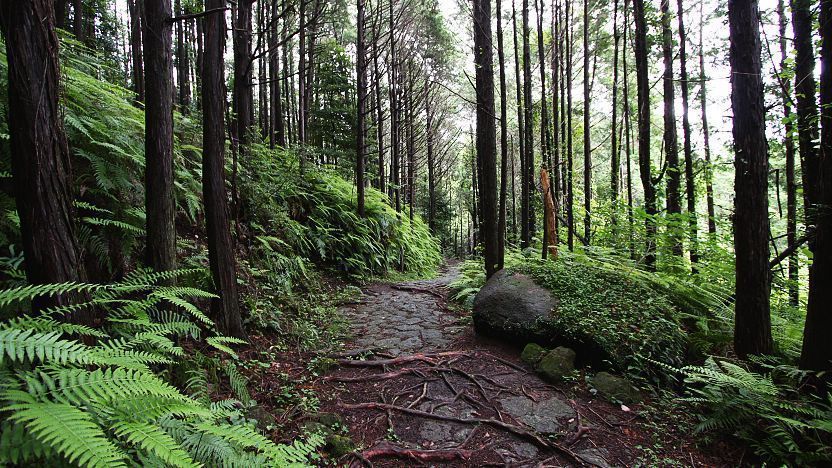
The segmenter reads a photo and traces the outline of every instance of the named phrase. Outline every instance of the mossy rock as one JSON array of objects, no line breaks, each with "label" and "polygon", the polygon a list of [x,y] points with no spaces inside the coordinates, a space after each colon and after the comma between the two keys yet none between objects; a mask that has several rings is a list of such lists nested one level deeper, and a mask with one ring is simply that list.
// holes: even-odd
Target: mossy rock
[{"label": "mossy rock", "polygon": [[307,415],[305,421],[301,426],[306,432],[313,433],[320,433],[327,437],[333,435],[340,426],[344,426],[343,418],[335,413],[320,412]]},{"label": "mossy rock", "polygon": [[526,363],[532,365],[537,365],[547,352],[547,350],[541,346],[535,343],[530,343],[526,345],[521,354],[521,360]]},{"label": "mossy rock", "polygon": [[475,330],[479,333],[510,342],[524,342],[535,341],[538,336],[537,323],[550,318],[558,302],[548,290],[538,285],[527,275],[504,269],[494,274],[480,290],[474,300],[472,314]]},{"label": "mossy rock", "polygon": [[538,372],[547,380],[554,382],[562,380],[569,375],[575,370],[575,362],[576,354],[574,350],[564,347],[558,347],[546,354],[540,361],[537,366]]},{"label": "mossy rock", "polygon": [[356,450],[357,447],[354,441],[348,436],[338,435],[333,434],[326,437],[325,451],[335,458],[339,458]]},{"label": "mossy rock", "polygon": [[261,431],[266,432],[268,429],[276,424],[276,418],[264,408],[260,405],[256,405],[246,409],[246,417],[250,419],[255,419],[257,422],[257,428]]},{"label": "mossy rock", "polygon": [[599,394],[608,399],[615,402],[634,403],[641,401],[642,397],[641,392],[632,385],[630,381],[624,378],[615,376],[606,372],[600,372],[590,380],[590,384],[597,390]]}]

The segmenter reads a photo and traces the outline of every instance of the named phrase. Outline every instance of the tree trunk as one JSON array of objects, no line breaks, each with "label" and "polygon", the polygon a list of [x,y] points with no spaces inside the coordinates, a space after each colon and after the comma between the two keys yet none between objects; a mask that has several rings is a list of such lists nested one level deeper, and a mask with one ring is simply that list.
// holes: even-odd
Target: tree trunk
[{"label": "tree trunk", "polygon": [[526,187],[526,193],[528,209],[528,236],[525,241],[525,245],[521,244],[523,248],[528,247],[536,234],[534,206],[532,200],[535,184],[533,122],[532,85],[530,40],[529,11],[528,0],[523,0],[522,11],[523,63],[523,81],[525,137],[524,147],[525,151],[525,172],[523,176]]},{"label": "tree trunk", "polygon": [[512,16],[514,49],[516,102],[517,111],[520,171],[521,211],[521,248],[526,248],[529,244],[530,235],[529,230],[529,198],[526,174],[525,139],[525,128],[522,92],[522,82],[520,76],[520,67],[517,26],[517,18],[515,4],[514,0],[512,0]]},{"label": "tree trunk", "polygon": [[[781,89],[781,99],[783,103],[785,136],[784,143],[786,162],[787,221],[787,248],[795,245],[797,238],[797,187],[795,169],[795,155],[794,134],[792,122],[791,99],[791,90],[790,81],[780,79]],[[779,0],[777,9],[779,20],[779,42],[781,58],[780,67],[781,73],[789,66],[787,62],[789,57],[787,45],[786,28],[787,23],[784,0]],[[788,270],[789,282],[788,286],[789,294],[789,301],[792,306],[799,306],[799,274],[798,255],[794,254],[789,257]]]},{"label": "tree trunk", "polygon": [[679,53],[682,105],[682,118],[686,189],[688,222],[689,226],[689,249],[693,272],[695,273],[698,260],[698,228],[696,212],[696,199],[694,169],[691,138],[691,129],[689,117],[689,77],[687,69],[687,37],[684,22],[683,0],[677,0],[679,35]]},{"label": "tree trunk", "polygon": [[357,104],[356,149],[356,177],[357,199],[357,212],[360,217],[365,216],[364,172],[365,152],[365,136],[366,132],[365,115],[365,107],[367,91],[365,57],[366,59],[365,42],[365,23],[364,0],[357,0],[357,29],[356,48]]},{"label": "tree trunk", "polygon": [[73,0],[73,33],[77,41],[83,42],[85,34],[84,33],[84,24],[83,17],[84,19],[83,8],[83,0]]},{"label": "tree trunk", "polygon": [[436,225],[435,226],[436,207],[435,178],[435,170],[434,166],[435,162],[433,131],[434,133],[433,122],[433,111],[431,103],[430,89],[428,85],[428,81],[425,81],[425,96],[426,132],[428,183],[428,225],[431,233],[435,233]]},{"label": "tree trunk", "polygon": [[663,84],[664,116],[664,126],[663,139],[666,156],[667,174],[666,196],[667,206],[667,228],[673,254],[677,256],[683,256],[683,246],[679,228],[681,213],[680,187],[681,177],[678,154],[678,143],[676,127],[675,102],[675,93],[673,67],[673,45],[671,25],[670,0],[661,0],[662,22],[662,45],[664,65]]},{"label": "tree trunk", "polygon": [[[538,66],[541,82],[541,142],[541,165],[546,167],[551,168],[551,134],[549,133],[548,102],[546,98],[546,63],[544,50],[543,27],[543,20],[544,0],[535,0],[535,7],[537,19],[537,38]],[[549,250],[547,247],[555,240],[549,236],[555,231],[551,231],[546,228],[548,222],[545,214],[547,194],[544,192],[542,195],[544,210],[544,220],[542,257],[545,259]]]},{"label": "tree trunk", "polygon": [[765,129],[764,89],[762,81],[761,70],[758,4],[756,0],[729,0],[728,9],[730,40],[730,52],[734,144],[735,154],[735,189],[734,242],[736,258],[736,292],[734,346],[736,354],[743,358],[751,354],[770,354],[773,349],[769,305],[768,237],[769,233],[768,204],[768,159]]},{"label": "tree trunk", "polygon": [[624,46],[622,50],[623,88],[624,121],[626,166],[627,200],[628,226],[628,247],[631,259],[636,259],[635,236],[632,173],[632,137],[631,114],[631,106],[629,94],[629,69],[627,64],[627,60],[629,21],[629,0],[625,0],[624,11],[623,40]]},{"label": "tree trunk", "polygon": [[143,33],[146,89],[145,110],[145,169],[146,235],[146,260],[149,267],[156,271],[168,271],[176,268],[176,247],[173,152],[172,24],[167,21],[171,14],[171,0],[144,0]]},{"label": "tree trunk", "polygon": [[490,0],[474,0],[474,40],[476,73],[475,78],[477,101],[476,124],[476,150],[481,182],[480,191],[482,227],[481,233],[483,238],[486,275],[490,277],[495,273],[500,262],[498,256],[497,208],[496,155],[496,132],[494,114],[493,56],[491,25],[491,7]]},{"label": "tree trunk", "polygon": [[399,181],[399,133],[398,94],[397,83],[398,85],[395,27],[394,2],[389,2],[389,21],[390,47],[388,69],[389,67],[389,79],[390,95],[389,100],[391,116],[391,183],[390,189],[392,197],[395,199],[395,207],[397,212],[401,212],[401,205]]},{"label": "tree trunk", "polygon": [[818,138],[818,107],[816,97],[816,82],[814,76],[816,65],[813,44],[813,16],[811,10],[813,6],[811,0],[792,0],[791,4],[794,36],[795,60],[795,93],[797,97],[796,109],[797,113],[798,144],[802,165],[804,204],[807,231],[811,232],[814,225],[814,219],[817,209],[810,201],[817,200],[815,193],[817,191],[816,178],[811,177],[818,172],[818,153],[815,142]]},{"label": "tree trunk", "polygon": [[63,29],[65,28],[66,12],[66,0],[55,0],[54,4],[55,12],[55,27]]},{"label": "tree trunk", "polygon": [[567,137],[566,141],[567,163],[566,177],[567,181],[566,187],[567,199],[566,204],[568,235],[567,239],[569,250],[574,250],[575,227],[574,216],[574,166],[573,143],[573,129],[572,114],[573,108],[572,87],[573,72],[572,63],[574,51],[574,31],[572,27],[573,22],[572,5],[572,0],[567,0],[566,17],[565,24],[569,25],[566,33],[567,37],[566,74],[566,116],[567,124],[566,133]]},{"label": "tree trunk", "polygon": [[377,6],[377,15],[378,21],[373,24],[378,26],[373,31],[374,44],[373,65],[374,75],[376,79],[375,88],[375,102],[378,155],[378,188],[381,193],[386,193],[385,159],[384,154],[385,149],[384,144],[384,117],[382,105],[381,80],[381,76],[379,66],[379,56],[381,52],[381,45],[378,40],[381,35],[381,7]]},{"label": "tree trunk", "polygon": [[818,210],[813,247],[813,261],[810,271],[809,295],[802,352],[800,362],[801,368],[827,371],[832,369],[832,342],[829,338],[829,331],[832,327],[832,316],[829,306],[832,301],[832,213],[829,208],[832,204],[832,0],[820,0],[821,69],[820,76],[821,131],[820,142],[820,156],[816,174],[817,182],[818,204],[825,209]]},{"label": "tree trunk", "polygon": [[[232,336],[244,336],[238,298],[234,252],[229,226],[229,218],[225,180],[224,159],[225,143],[224,134],[225,106],[224,53],[226,34],[225,16],[221,13],[205,16],[205,50],[202,87],[204,113],[203,124],[203,192],[207,229],[210,266],[217,298],[211,300],[211,311],[212,317],[221,333]],[[225,2],[221,0],[206,0],[205,10],[223,7]]]},{"label": "tree trunk", "polygon": [[[31,284],[59,283],[79,281],[79,261],[80,251],[75,232],[75,221],[71,183],[71,162],[59,104],[60,84],[61,79],[58,55],[59,42],[54,30],[52,2],[45,0],[5,0],[0,3],[0,18],[8,64],[8,128],[11,146],[11,163],[17,212],[19,216],[27,280]],[[55,305],[66,305],[69,301],[64,297],[36,298],[32,307],[36,311]]]},{"label": "tree trunk", "polygon": [[650,102],[649,91],[650,87],[648,64],[647,26],[645,18],[644,0],[634,0],[633,4],[635,28],[635,53],[638,101],[638,137],[640,177],[643,185],[645,211],[647,215],[645,220],[646,238],[644,257],[644,262],[648,269],[655,270],[656,266],[656,228],[655,217],[657,213],[655,185],[651,174],[650,147]]},{"label": "tree trunk", "polygon": [[140,7],[141,1],[133,0],[127,0],[128,11],[130,16],[130,39],[131,49],[132,71],[133,89],[136,94],[136,102],[144,102],[145,98],[144,84],[144,72],[142,52],[142,44],[141,21]]},{"label": "tree trunk", "polygon": [[508,161],[508,132],[507,109],[507,98],[504,45],[502,22],[502,0],[496,0],[497,18],[497,43],[499,74],[500,96],[500,153],[501,161],[499,207],[499,214],[497,232],[498,239],[497,270],[502,269],[504,265],[505,251],[507,193]]},{"label": "tree trunk", "polygon": [[[179,88],[179,104],[180,112],[184,115],[188,115],[190,108],[191,94],[189,73],[190,69],[189,62],[189,54],[185,37],[185,32],[186,24],[183,20],[176,23],[177,49],[176,63],[177,67],[177,81]],[[175,14],[178,15],[184,13],[180,5],[180,0],[176,0],[176,5]]]},{"label": "tree trunk", "polygon": [[248,143],[248,133],[252,124],[251,117],[253,107],[252,90],[252,62],[251,58],[252,32],[252,10],[253,0],[239,0],[236,9],[236,15],[233,20],[233,30],[232,34],[233,42],[233,122],[234,136],[237,142],[241,155],[246,152]]},{"label": "tree trunk", "polygon": [[699,55],[700,75],[700,100],[701,116],[703,135],[703,149],[705,161],[706,200],[708,216],[708,231],[710,236],[714,237],[716,233],[716,224],[713,182],[713,168],[711,163],[710,142],[710,132],[707,117],[707,77],[705,71],[703,37],[704,23],[703,2],[700,3]]},{"label": "tree trunk", "polygon": [[611,222],[613,233],[613,243],[616,244],[618,239],[618,222],[617,218],[618,206],[618,199],[620,188],[620,182],[619,177],[621,164],[618,137],[618,129],[617,125],[618,111],[618,95],[619,71],[618,67],[619,59],[619,40],[620,38],[618,26],[618,0],[614,0],[613,29],[614,44],[613,59],[612,109],[611,134],[611,162],[610,171],[611,183],[610,187],[611,193]]},{"label": "tree trunk", "polygon": [[591,148],[590,107],[590,88],[589,57],[589,13],[588,4],[589,0],[584,0],[583,5],[583,96],[584,100],[583,107],[583,142],[584,172],[583,182],[584,196],[584,208],[585,212],[584,221],[584,238],[586,243],[590,242],[591,234],[591,179],[592,171]]}]

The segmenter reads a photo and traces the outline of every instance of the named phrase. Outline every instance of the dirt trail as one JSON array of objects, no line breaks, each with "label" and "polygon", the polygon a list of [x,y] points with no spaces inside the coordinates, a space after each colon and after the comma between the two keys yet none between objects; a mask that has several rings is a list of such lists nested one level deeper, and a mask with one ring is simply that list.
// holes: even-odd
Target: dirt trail
[{"label": "dirt trail", "polygon": [[[323,411],[341,414],[360,450],[339,461],[352,466],[413,466],[423,463],[431,466],[630,466],[643,455],[636,446],[650,446],[652,436],[638,427],[636,413],[596,399],[578,383],[550,386],[519,361],[519,350],[476,337],[468,320],[447,306],[447,286],[459,272],[454,265],[445,268],[437,279],[389,285],[377,284],[367,287],[360,302],[342,308],[342,313],[352,322],[354,336],[337,368],[318,382]],[[692,450],[682,447],[675,457],[693,460]]]}]

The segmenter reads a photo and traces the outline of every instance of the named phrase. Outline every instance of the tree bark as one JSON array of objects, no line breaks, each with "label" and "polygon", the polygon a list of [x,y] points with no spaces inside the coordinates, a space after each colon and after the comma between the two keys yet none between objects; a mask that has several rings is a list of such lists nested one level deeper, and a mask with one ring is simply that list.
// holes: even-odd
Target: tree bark
[{"label": "tree bark", "polygon": [[678,155],[678,143],[676,127],[674,78],[673,69],[673,46],[671,24],[670,0],[662,0],[661,4],[664,71],[663,78],[664,124],[663,138],[667,165],[666,173],[667,177],[667,227],[672,251],[675,256],[683,256],[683,245],[678,226],[680,222],[681,210],[680,190],[681,174]]},{"label": "tree bark", "polygon": [[[76,228],[71,187],[71,162],[59,104],[60,84],[60,71],[58,55],[59,42],[54,30],[52,4],[50,0],[2,0],[0,4],[0,25],[5,43],[8,65],[8,123],[11,147],[11,164],[17,212],[19,216],[27,280],[31,284],[60,283],[78,281],[80,250],[75,233]],[[36,311],[55,305],[66,305],[69,301],[65,297],[36,298],[32,307]]]},{"label": "tree bark", "polygon": [[499,74],[500,96],[500,153],[501,161],[499,207],[499,215],[497,231],[498,239],[497,270],[502,269],[504,265],[506,233],[506,222],[508,162],[508,132],[507,109],[507,98],[504,45],[502,22],[502,0],[496,0],[497,18],[497,43]]},{"label": "tree bark", "polygon": [[816,65],[813,43],[813,16],[811,11],[812,7],[812,0],[792,0],[791,4],[795,54],[795,85],[798,140],[798,144],[802,165],[804,203],[807,231],[811,232],[814,225],[814,216],[817,210],[812,204],[811,200],[817,200],[815,193],[817,189],[816,178],[811,177],[818,172],[818,151],[815,143],[818,138],[818,106],[816,96],[816,82],[814,76]]},{"label": "tree bark", "polygon": [[687,69],[687,38],[684,20],[683,0],[677,0],[677,9],[679,33],[679,55],[681,84],[682,108],[683,145],[684,153],[687,208],[687,212],[689,227],[689,243],[690,260],[692,264],[692,270],[695,274],[698,261],[698,228],[696,210],[696,200],[694,166],[691,138],[691,128],[689,116],[689,77]]},{"label": "tree bark", "polygon": [[84,30],[83,0],[73,0],[73,33],[77,41],[83,42],[85,37]]},{"label": "tree bark", "polygon": [[520,72],[520,67],[517,25],[517,18],[515,4],[514,0],[512,0],[512,14],[515,72],[515,82],[518,131],[520,171],[521,211],[521,248],[528,247],[530,238],[529,231],[529,198],[526,174],[525,137],[525,128],[522,91],[522,84]]},{"label": "tree bark", "polygon": [[613,57],[612,111],[611,132],[611,160],[610,170],[611,184],[610,188],[611,192],[611,222],[613,234],[613,244],[617,243],[618,237],[618,221],[617,217],[618,207],[618,199],[620,188],[620,181],[619,177],[621,168],[617,121],[618,115],[619,52],[619,43],[620,37],[618,25],[618,0],[614,0],[613,29],[614,45]]},{"label": "tree bark", "polygon": [[136,102],[144,102],[145,98],[144,84],[144,72],[142,52],[142,39],[140,6],[142,2],[135,0],[127,0],[128,11],[130,16],[130,39],[131,49],[132,71],[133,89],[136,94]]},{"label": "tree bark", "polygon": [[[797,187],[795,169],[795,156],[794,133],[792,122],[791,95],[790,80],[780,80],[782,86],[781,91],[781,99],[783,104],[784,120],[784,130],[785,134],[784,143],[786,162],[787,221],[787,247],[794,246],[797,240]],[[787,62],[789,57],[787,45],[786,28],[787,23],[784,0],[779,0],[777,9],[779,20],[779,42],[781,58],[780,67],[781,73],[789,66]],[[789,293],[789,301],[792,306],[797,306],[799,302],[799,274],[798,255],[789,255],[788,271],[789,283],[788,287]]]},{"label": "tree bark", "polygon": [[[211,315],[221,333],[233,336],[244,336],[238,298],[234,249],[230,233],[228,207],[225,183],[224,157],[225,145],[224,133],[225,107],[224,53],[226,34],[225,15],[213,14],[205,18],[205,43],[202,91],[204,112],[203,125],[203,174],[202,178],[210,264],[216,294],[220,297],[211,300]],[[224,7],[224,0],[206,0],[205,9]]]},{"label": "tree bark", "polygon": [[496,133],[494,113],[493,52],[491,26],[491,9],[490,0],[474,0],[474,40],[476,73],[475,78],[477,101],[476,124],[476,150],[481,182],[480,191],[480,202],[482,227],[481,232],[483,240],[486,275],[490,277],[496,272],[499,263],[498,254],[496,164]]},{"label": "tree bark", "polygon": [[813,262],[810,270],[809,295],[800,365],[804,369],[825,370],[832,370],[832,342],[829,338],[829,331],[832,327],[832,316],[829,306],[832,302],[832,213],[830,209],[832,205],[832,0],[821,0],[820,5],[821,66],[820,79],[820,94],[821,114],[820,157],[818,163],[817,182],[818,204],[824,208],[818,210],[813,245]]},{"label": "tree bark", "polygon": [[734,150],[735,154],[735,187],[734,242],[736,258],[736,292],[734,346],[736,354],[743,358],[752,354],[770,354],[773,349],[769,304],[768,236],[769,232],[768,205],[768,157],[765,124],[764,90],[761,71],[758,0],[729,0],[728,11],[730,42],[729,54],[731,69]]},{"label": "tree bark", "polygon": [[710,236],[714,237],[716,233],[716,223],[713,182],[713,168],[711,163],[710,140],[710,131],[707,118],[707,77],[705,71],[704,51],[703,38],[704,23],[703,2],[700,2],[699,56],[700,74],[700,98],[701,118],[703,134],[703,149],[705,160],[706,201],[708,216],[708,231]]},{"label": "tree bark", "polygon": [[583,5],[583,95],[584,99],[583,106],[583,143],[584,171],[583,178],[584,200],[584,239],[588,243],[591,237],[591,203],[592,195],[591,182],[592,170],[591,147],[590,108],[590,91],[589,54],[589,9],[588,4],[589,0],[584,0]]},{"label": "tree bark", "polygon": [[[177,67],[177,81],[179,88],[179,105],[180,111],[183,115],[187,115],[190,111],[191,95],[190,79],[189,74],[190,69],[189,62],[189,54],[185,37],[185,32],[186,24],[183,20],[176,23],[177,49],[176,63]],[[180,0],[176,0],[176,15],[186,13],[181,10]]]},{"label": "tree bark", "polygon": [[[540,113],[541,117],[540,135],[541,141],[541,165],[551,169],[551,137],[549,124],[547,92],[546,91],[546,62],[544,50],[543,25],[543,20],[544,0],[535,0],[535,7],[537,19],[537,39],[538,65],[541,83],[541,109]],[[549,251],[548,247],[554,239],[549,237],[555,230],[550,231],[546,227],[548,223],[545,212],[547,208],[546,201],[547,193],[542,193],[544,210],[543,248],[541,250],[542,256],[545,260]]]},{"label": "tree bark", "polygon": [[146,89],[145,110],[145,163],[146,243],[146,260],[149,267],[156,271],[168,271],[176,268],[176,247],[173,155],[173,115],[172,24],[167,21],[171,16],[171,0],[144,0],[143,32]]},{"label": "tree bark", "polygon": [[365,112],[367,91],[366,74],[365,25],[364,0],[357,0],[357,27],[356,50],[357,101],[356,150],[356,177],[357,199],[357,212],[360,217],[365,217],[365,189],[364,185],[365,139],[366,129]]},{"label": "tree bark", "polygon": [[526,189],[526,203],[528,207],[528,226],[527,237],[520,247],[525,248],[529,246],[536,233],[534,206],[532,200],[535,183],[533,121],[532,88],[531,57],[530,44],[529,8],[528,0],[523,0],[522,9],[523,62],[523,76],[524,120],[525,126],[524,130],[525,170],[523,178]]},{"label": "tree bark", "polygon": [[644,0],[633,0],[633,9],[635,28],[635,52],[638,104],[638,140],[640,176],[643,186],[645,210],[647,216],[645,220],[646,239],[644,257],[644,263],[649,270],[656,270],[656,228],[655,217],[657,213],[655,185],[651,174],[650,141],[650,101],[649,92],[650,88],[648,62],[647,24],[645,19]]}]

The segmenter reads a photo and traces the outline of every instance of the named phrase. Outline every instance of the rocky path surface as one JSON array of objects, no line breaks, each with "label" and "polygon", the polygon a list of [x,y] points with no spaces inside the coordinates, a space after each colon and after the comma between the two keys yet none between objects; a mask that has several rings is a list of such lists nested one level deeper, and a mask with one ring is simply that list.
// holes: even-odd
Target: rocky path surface
[{"label": "rocky path surface", "polygon": [[339,455],[339,464],[354,466],[512,466],[519,467],[576,466],[631,466],[641,455],[637,446],[650,446],[651,435],[636,427],[632,410],[594,399],[586,388],[575,382],[553,386],[543,381],[520,361],[518,349],[481,339],[474,334],[466,313],[447,306],[448,285],[459,272],[452,264],[433,280],[394,284],[375,284],[366,288],[361,301],[341,309],[352,325],[353,337],[348,351],[339,356],[336,368],[320,380],[318,389],[324,414],[334,414],[355,445]]}]

